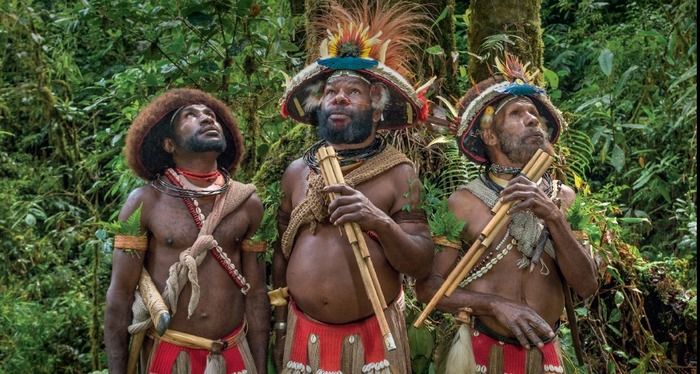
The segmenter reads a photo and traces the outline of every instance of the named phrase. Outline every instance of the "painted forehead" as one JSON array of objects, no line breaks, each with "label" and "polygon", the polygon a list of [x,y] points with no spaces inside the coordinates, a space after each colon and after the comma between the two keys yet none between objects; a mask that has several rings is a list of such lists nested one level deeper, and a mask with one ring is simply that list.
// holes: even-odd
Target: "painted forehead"
[{"label": "painted forehead", "polygon": [[326,86],[332,86],[337,84],[346,85],[355,85],[365,87],[369,87],[370,83],[365,79],[361,77],[348,75],[342,75],[338,76],[332,76],[326,80]]},{"label": "painted forehead", "polygon": [[204,111],[206,110],[214,112],[212,111],[214,110],[210,108],[204,104],[190,104],[182,107],[182,110],[197,110]]},{"label": "painted forehead", "polygon": [[539,112],[536,106],[533,101],[529,98],[524,96],[517,96],[505,99],[498,107],[500,107],[495,111],[498,112],[510,108],[517,104],[523,105],[530,106],[539,114]]}]

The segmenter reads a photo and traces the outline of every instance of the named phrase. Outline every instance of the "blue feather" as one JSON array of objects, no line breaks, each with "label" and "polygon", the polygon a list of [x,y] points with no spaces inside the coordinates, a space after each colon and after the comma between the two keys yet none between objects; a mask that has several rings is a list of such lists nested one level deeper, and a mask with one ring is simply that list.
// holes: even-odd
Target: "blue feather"
[{"label": "blue feather", "polygon": [[363,58],[353,57],[329,57],[331,58],[320,59],[316,62],[321,65],[335,70],[356,70],[369,69],[374,67],[378,65],[378,62],[376,60]]},{"label": "blue feather", "polygon": [[541,88],[532,85],[526,84],[512,83],[502,88],[496,90],[499,92],[505,93],[517,96],[531,95],[540,94],[545,94],[545,91]]}]

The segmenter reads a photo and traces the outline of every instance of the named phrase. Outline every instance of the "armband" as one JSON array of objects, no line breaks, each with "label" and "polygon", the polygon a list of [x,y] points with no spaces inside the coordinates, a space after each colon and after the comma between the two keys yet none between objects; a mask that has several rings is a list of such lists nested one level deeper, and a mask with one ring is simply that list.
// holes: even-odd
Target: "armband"
[{"label": "armband", "polygon": [[249,239],[242,241],[242,251],[246,252],[250,252],[261,253],[266,251],[267,243],[264,241],[253,242],[253,241]]},{"label": "armband", "polygon": [[124,235],[115,235],[113,247],[118,249],[127,250],[133,250],[143,252],[148,249],[148,237],[145,235],[138,236]]},{"label": "armband", "polygon": [[432,238],[435,245],[445,248],[451,249],[459,251],[461,248],[461,243],[448,240],[446,237],[442,236],[433,236]]}]

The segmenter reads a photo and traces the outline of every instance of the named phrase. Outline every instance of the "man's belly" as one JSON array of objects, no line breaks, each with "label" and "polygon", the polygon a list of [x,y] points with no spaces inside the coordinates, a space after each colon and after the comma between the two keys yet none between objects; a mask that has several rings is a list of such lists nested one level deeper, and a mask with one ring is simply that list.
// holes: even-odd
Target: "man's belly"
[{"label": "man's belly", "polygon": [[[171,309],[171,321],[169,325],[169,329],[175,330],[210,339],[218,339],[227,335],[242,323],[245,310],[245,300],[237,285],[230,278],[210,254],[198,267],[199,301],[191,316],[188,319],[188,305],[191,299],[192,289],[189,280],[180,294],[178,301],[177,311],[173,314]],[[168,275],[160,270],[155,274],[154,279],[162,293]]]},{"label": "man's belly", "polygon": [[[355,321],[373,314],[372,306],[365,291],[361,276],[354,256],[346,238],[340,236],[337,226],[319,225],[316,231],[316,235],[312,235],[306,228],[300,230],[289,260],[286,275],[290,295],[301,310],[314,319],[328,323],[345,323]],[[400,287],[399,273],[389,265],[378,243],[365,236],[372,260],[387,303],[391,303],[399,293]]]},{"label": "man's belly", "polygon": [[[519,251],[515,250],[507,255],[482,277],[475,280],[467,286],[467,290],[489,294],[493,294],[517,303],[524,304],[530,307],[553,328],[560,317],[564,307],[563,288],[556,264],[548,255],[542,255],[546,266],[542,268],[539,262],[531,273],[528,268],[519,269],[515,262],[522,257]],[[501,335],[512,336],[511,332],[505,326],[501,326],[494,317],[480,316],[480,320],[490,328]]]}]

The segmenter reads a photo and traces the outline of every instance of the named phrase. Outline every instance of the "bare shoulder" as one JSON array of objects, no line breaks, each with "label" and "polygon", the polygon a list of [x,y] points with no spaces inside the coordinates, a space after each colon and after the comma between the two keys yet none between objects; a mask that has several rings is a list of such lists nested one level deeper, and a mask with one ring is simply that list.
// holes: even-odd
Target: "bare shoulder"
[{"label": "bare shoulder", "polygon": [[285,170],[282,176],[281,184],[283,189],[286,190],[290,187],[306,174],[307,166],[303,159],[300,158],[293,161]]},{"label": "bare shoulder", "polygon": [[458,218],[466,221],[469,218],[476,214],[481,214],[484,210],[488,208],[483,202],[470,191],[464,188],[460,188],[453,192],[448,199],[448,209]]},{"label": "bare shoulder", "polygon": [[389,172],[393,179],[400,180],[408,180],[412,178],[416,179],[417,175],[413,167],[410,163],[402,163],[393,167]]},{"label": "bare shoulder", "polygon": [[[157,198],[158,192],[148,185],[135,188],[128,196],[119,214],[119,220],[127,220],[129,216],[141,206],[146,206],[152,204]],[[146,212],[142,208],[142,218]]]},{"label": "bare shoulder", "polygon": [[561,188],[558,195],[562,202],[561,207],[565,211],[572,205],[576,197],[576,193],[570,186],[562,184]]},{"label": "bare shoulder", "polygon": [[262,216],[264,210],[262,202],[256,192],[253,192],[250,196],[243,204],[242,209],[250,216],[251,222],[255,222],[261,220]]}]

